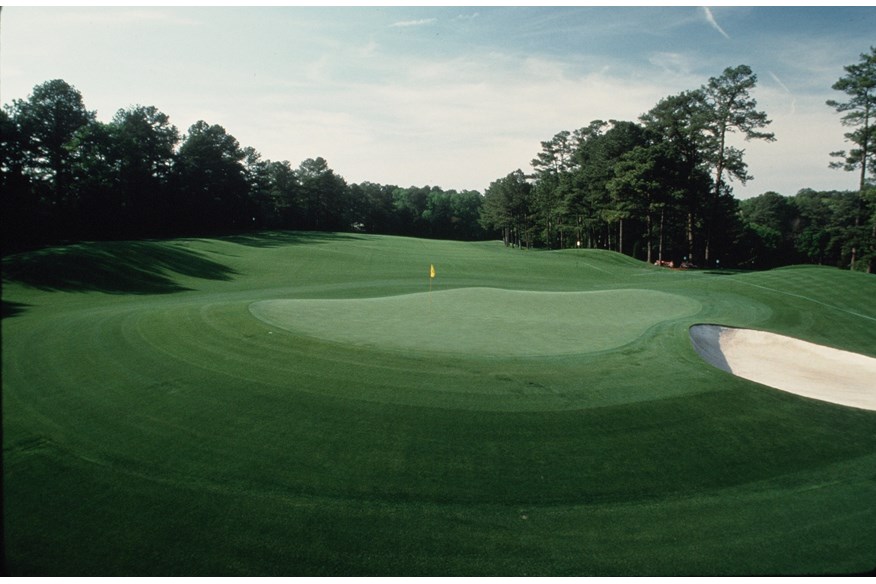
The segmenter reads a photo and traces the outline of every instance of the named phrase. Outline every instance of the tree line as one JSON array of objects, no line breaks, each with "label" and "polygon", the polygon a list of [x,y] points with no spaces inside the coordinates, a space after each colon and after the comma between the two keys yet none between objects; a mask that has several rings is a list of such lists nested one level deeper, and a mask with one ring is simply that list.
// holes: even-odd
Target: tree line
[{"label": "tree line", "polygon": [[[736,244],[743,267],[772,268],[786,265],[806,263],[836,266],[848,266],[856,250],[866,250],[872,243],[876,205],[876,188],[865,192],[868,202],[865,207],[871,213],[869,224],[855,224],[861,216],[861,200],[857,192],[839,191],[818,192],[810,189],[803,189],[794,196],[783,196],[773,191],[739,202],[740,229],[736,237]],[[872,255],[859,260],[860,268],[867,269],[863,262],[872,261]]]},{"label": "tree line", "polygon": [[826,104],[842,114],[853,149],[830,153],[833,167],[860,172],[857,192],[801,192],[790,198],[772,192],[742,202],[733,197],[732,182],[751,180],[743,150],[731,144],[734,133],[748,140],[776,140],[767,129],[771,122],[751,95],[758,78],[746,64],[729,68],[700,87],[664,98],[636,121],[596,120],[577,130],[560,132],[542,143],[528,174],[519,169],[492,182],[484,193],[370,183],[349,184],[321,157],[307,159],[298,165],[264,159],[253,147],[243,147],[222,126],[198,121],[183,134],[153,105],[120,109],[109,122],[99,122],[76,89],[61,79],[38,84],[28,98],[15,100],[0,111],[0,171],[4,253],[63,241],[213,235],[260,229],[350,231],[470,240],[500,237],[508,246],[552,248],[593,247],[612,249],[652,263],[761,268],[806,261],[873,271],[876,258],[876,123],[876,49],[872,48],[832,86],[849,97],[846,102],[830,101]]},{"label": "tree line", "polygon": [[758,78],[746,64],[728,69],[699,88],[662,99],[637,121],[597,120],[575,131],[562,131],[541,144],[541,150],[532,161],[533,174],[517,170],[491,183],[484,196],[483,223],[501,236],[506,245],[558,248],[581,246],[611,249],[654,263],[760,268],[799,262],[815,262],[873,271],[876,250],[876,150],[872,147],[876,133],[872,120],[876,95],[876,48],[850,68],[833,87],[851,96],[846,103],[830,101],[826,104],[844,113],[843,123],[855,128],[845,136],[857,148],[830,154],[839,159],[830,166],[861,172],[858,192],[815,193],[807,189],[788,199],[771,192],[743,202],[733,198],[731,180],[745,183],[751,179],[742,149],[730,144],[730,136],[736,132],[746,140],[776,140],[766,129],[771,122],[750,94]]},{"label": "tree line", "polygon": [[481,239],[486,235],[480,223],[481,194],[475,191],[444,190],[437,186],[407,187],[371,183],[349,184],[320,157],[307,159],[294,168],[289,162],[264,159],[253,147],[244,147],[221,126],[198,120],[183,136],[166,115],[153,106],[136,106],[119,110],[109,123],[96,120],[96,112],[86,109],[81,92],[60,78],[39,84],[27,99],[15,100],[0,112],[0,186],[2,190],[3,253],[66,241],[228,234],[255,229],[346,230],[438,238]]}]

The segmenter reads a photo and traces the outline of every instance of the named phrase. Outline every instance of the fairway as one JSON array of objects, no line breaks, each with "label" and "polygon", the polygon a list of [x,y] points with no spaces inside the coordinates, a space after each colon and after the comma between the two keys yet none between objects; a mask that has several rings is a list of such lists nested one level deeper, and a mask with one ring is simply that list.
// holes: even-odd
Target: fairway
[{"label": "fairway", "polygon": [[860,574],[876,569],[876,411],[830,403],[750,381],[704,362],[691,339],[692,327],[703,323],[768,332],[876,358],[876,277],[826,268],[796,267],[762,272],[672,271],[603,250],[525,251],[490,242],[468,243],[342,233],[268,232],[227,238],[81,244],[6,257],[3,262],[3,525],[6,564],[12,575],[339,575],[358,576],[793,575]]}]

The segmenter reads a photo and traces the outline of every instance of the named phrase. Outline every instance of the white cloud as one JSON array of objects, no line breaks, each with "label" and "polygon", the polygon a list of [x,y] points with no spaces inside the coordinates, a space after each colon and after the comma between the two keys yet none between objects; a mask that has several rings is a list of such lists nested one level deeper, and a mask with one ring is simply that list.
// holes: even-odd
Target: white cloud
[{"label": "white cloud", "polygon": [[692,78],[695,74],[694,72],[701,66],[700,59],[691,55],[674,52],[656,52],[648,56],[648,62],[661,69],[668,74],[684,78]]},{"label": "white cloud", "polygon": [[795,97],[791,91],[779,77],[772,71],[767,71],[770,76],[783,91],[787,95],[790,100],[788,116],[789,115],[793,116],[796,111],[796,105],[797,101]]},{"label": "white cloud", "polygon": [[395,22],[389,26],[393,27],[411,27],[427,25],[435,23],[438,20],[434,18],[429,18],[427,19],[411,20]]},{"label": "white cloud", "polygon": [[715,19],[709,7],[702,7],[703,12],[708,23],[714,28],[723,36],[728,39],[730,39],[730,37],[720,26]]},{"label": "white cloud", "polygon": [[[41,11],[51,10],[54,22],[61,23],[65,26],[119,26],[153,24],[163,26],[182,26],[187,27],[200,26],[200,22],[175,9],[166,7],[150,7],[146,6],[132,7],[107,6],[101,7],[59,7],[50,5],[37,8],[27,8],[28,12],[34,11],[33,14],[39,15]],[[21,11],[22,7],[12,7]]]},{"label": "white cloud", "polygon": [[793,110],[788,112],[784,107],[789,99],[786,93],[777,89],[769,90],[765,87],[758,89],[758,109],[766,111],[773,123],[766,129],[775,134],[776,142],[766,142],[761,140],[745,141],[737,134],[733,137],[733,144],[745,150],[745,160],[754,179],[746,185],[734,184],[734,192],[738,198],[748,198],[770,190],[789,196],[804,188],[812,188],[816,190],[855,189],[855,173],[829,170],[830,152],[846,147],[843,135],[846,130],[819,98],[800,98]]},{"label": "white cloud", "polygon": [[378,43],[372,39],[365,45],[358,49],[357,54],[361,57],[368,57],[372,55],[376,52],[379,47]]},{"label": "white cloud", "polygon": [[790,90],[773,71],[768,71],[768,73],[775,82],[786,92],[790,94],[791,92]]},{"label": "white cloud", "polygon": [[[252,132],[252,143],[245,132],[234,133],[242,143],[255,145],[268,159],[297,161],[321,155],[350,182],[372,181],[387,184],[438,184],[444,188],[484,190],[490,182],[518,168],[529,171],[529,162],[537,154],[540,142],[563,130],[574,130],[596,119],[635,120],[663,97],[683,88],[667,86],[667,80],[641,81],[631,86],[627,80],[602,71],[581,74],[571,65],[555,59],[484,54],[439,60],[409,56],[394,61],[393,76],[354,80],[335,74],[331,83],[300,87],[300,91],[278,90],[274,97],[263,96],[254,119],[233,124],[244,129],[256,122],[261,129]],[[268,113],[280,109],[288,113],[272,116]]]}]

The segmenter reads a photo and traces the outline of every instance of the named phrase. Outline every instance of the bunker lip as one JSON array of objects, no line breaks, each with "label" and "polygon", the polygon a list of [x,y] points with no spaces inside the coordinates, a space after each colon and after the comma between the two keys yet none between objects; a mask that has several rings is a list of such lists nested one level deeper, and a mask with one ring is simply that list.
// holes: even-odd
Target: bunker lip
[{"label": "bunker lip", "polygon": [[693,348],[708,364],[737,376],[780,390],[815,399],[867,410],[876,410],[876,359],[870,357],[768,332],[710,324],[698,324],[690,327],[689,331]]}]

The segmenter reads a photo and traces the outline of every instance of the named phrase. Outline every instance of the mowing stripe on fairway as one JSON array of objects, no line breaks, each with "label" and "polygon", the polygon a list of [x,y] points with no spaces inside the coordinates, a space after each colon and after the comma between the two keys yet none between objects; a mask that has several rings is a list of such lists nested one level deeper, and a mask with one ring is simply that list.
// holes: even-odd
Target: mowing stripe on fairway
[{"label": "mowing stripe on fairway", "polygon": [[876,321],[876,318],[835,306],[809,297],[803,295],[776,289],[746,281],[743,279],[736,279],[736,282],[742,283],[754,287],[770,291],[775,293],[798,298],[812,302],[826,307],[835,310],[849,314],[853,316],[873,321]]}]

